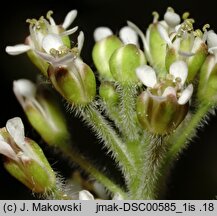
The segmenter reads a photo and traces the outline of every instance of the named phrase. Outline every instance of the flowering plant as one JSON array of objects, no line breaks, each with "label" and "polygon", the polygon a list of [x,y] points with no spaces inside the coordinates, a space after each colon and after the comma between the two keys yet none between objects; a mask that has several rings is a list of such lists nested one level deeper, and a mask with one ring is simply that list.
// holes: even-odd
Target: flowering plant
[{"label": "flowering plant", "polygon": [[[35,142],[24,136],[24,125],[19,117],[8,120],[5,128],[0,129],[0,152],[3,156],[3,162],[7,171],[35,193],[51,199],[158,199],[164,197],[166,183],[172,165],[195,135],[198,127],[202,124],[208,114],[212,112],[216,105],[217,100],[216,75],[217,35],[211,30],[207,31],[208,24],[201,29],[194,30],[194,20],[185,12],[181,18],[172,8],[168,8],[164,15],[163,20],[159,20],[159,14],[154,12],[154,19],[145,33],[130,21],[117,34],[113,34],[112,30],[106,27],[99,27],[93,32],[95,43],[92,52],[92,56],[96,71],[82,60],[81,52],[84,41],[84,34],[81,30],[74,42],[70,40],[70,35],[75,35],[78,27],[67,30],[74,20],[77,14],[76,10],[69,11],[62,25],[57,25],[52,17],[52,11],[48,12],[46,18],[28,19],[30,34],[26,39],[24,44],[6,47],[6,52],[11,55],[26,53],[30,59],[40,70],[43,77],[36,83],[26,79],[15,80],[13,84],[13,90],[31,125],[51,148],[57,149],[63,157],[76,164],[89,175],[89,181],[84,180],[79,174],[73,177],[65,186],[59,176],[54,172],[41,149]],[[111,157],[115,160],[117,167],[121,172],[124,184],[117,182],[85,157],[75,147],[63,113],[53,93],[53,88],[61,95],[72,113],[79,117],[91,128]],[[73,193],[67,190],[79,185]]]}]

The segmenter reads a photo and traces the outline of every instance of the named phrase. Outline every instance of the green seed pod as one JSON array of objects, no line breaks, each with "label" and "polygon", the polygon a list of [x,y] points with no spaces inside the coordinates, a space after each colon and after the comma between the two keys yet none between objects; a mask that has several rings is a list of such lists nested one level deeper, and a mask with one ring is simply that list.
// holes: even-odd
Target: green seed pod
[{"label": "green seed pod", "polygon": [[101,79],[108,80],[113,80],[112,74],[111,74],[109,66],[109,60],[114,51],[119,48],[123,45],[121,41],[117,36],[113,35],[110,36],[105,38],[95,43],[92,53],[93,60]]},{"label": "green seed pod", "polygon": [[135,45],[131,44],[128,44],[116,50],[112,55],[109,62],[111,72],[115,80],[125,85],[126,85],[139,82],[135,72],[136,68],[144,64],[146,64],[146,60],[143,52]]},{"label": "green seed pod", "polygon": [[65,64],[55,67],[51,65],[48,70],[48,75],[53,85],[56,89],[66,100],[75,105],[79,105],[84,106],[91,102],[94,98],[96,93],[96,82],[94,74],[90,67],[86,64],[80,59],[79,58],[75,58]]},{"label": "green seed pod", "polygon": [[149,91],[145,91],[138,97],[136,106],[137,116],[139,121],[142,127],[147,130],[154,134],[163,135],[167,134],[175,130],[185,117],[188,111],[188,103],[182,105],[178,103],[176,98],[172,95],[168,95],[167,97],[157,96],[152,95]]}]

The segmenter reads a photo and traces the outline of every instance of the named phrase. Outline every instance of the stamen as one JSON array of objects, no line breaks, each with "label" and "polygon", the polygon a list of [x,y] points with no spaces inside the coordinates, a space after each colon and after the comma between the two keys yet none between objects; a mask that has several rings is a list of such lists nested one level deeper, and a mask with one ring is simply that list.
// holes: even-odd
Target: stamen
[{"label": "stamen", "polygon": [[64,46],[60,47],[59,46],[59,50],[52,48],[50,50],[50,54],[54,57],[61,57],[69,53],[70,50],[66,47]]},{"label": "stamen", "polygon": [[188,12],[184,12],[182,16],[183,21],[184,20],[188,19],[188,18],[190,15],[190,13]]},{"label": "stamen", "polygon": [[49,10],[46,15],[46,17],[48,20],[53,17],[50,16],[54,13],[53,12],[52,10]]},{"label": "stamen", "polygon": [[54,20],[51,15],[54,13],[52,12],[54,11],[50,10],[48,11],[46,16],[48,20],[49,20],[51,25],[55,26],[56,24]]},{"label": "stamen", "polygon": [[203,34],[203,33],[200,29],[196,29],[193,33],[194,36],[197,37],[202,38]]},{"label": "stamen", "polygon": [[153,19],[153,23],[154,23],[158,22],[159,16],[158,12],[154,11],[152,14],[154,18]]},{"label": "stamen", "polygon": [[205,24],[202,29],[204,33],[207,32],[207,29],[210,28],[210,24]]},{"label": "stamen", "polygon": [[28,19],[25,21],[31,25],[31,26],[36,25],[38,21],[35,19]]},{"label": "stamen", "polygon": [[192,32],[194,30],[193,27],[193,23],[195,22],[194,19],[186,19],[181,25],[179,29],[178,30],[177,35],[178,37],[182,37],[184,33],[188,32]]}]

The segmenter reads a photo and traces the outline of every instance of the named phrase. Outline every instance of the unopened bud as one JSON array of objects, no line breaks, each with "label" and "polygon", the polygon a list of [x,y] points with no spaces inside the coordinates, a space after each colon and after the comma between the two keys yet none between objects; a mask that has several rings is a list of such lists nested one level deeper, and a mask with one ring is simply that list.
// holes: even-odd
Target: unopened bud
[{"label": "unopened bud", "polygon": [[100,75],[101,79],[108,80],[113,80],[113,77],[110,71],[109,64],[109,60],[114,51],[122,46],[122,44],[121,40],[117,37],[113,35],[110,36],[105,38],[97,42],[96,43],[93,49],[92,54],[93,60],[98,72]]},{"label": "unopened bud", "polygon": [[112,55],[109,62],[111,72],[115,80],[125,85],[125,84],[129,84],[136,83],[139,81],[137,77],[135,72],[136,68],[144,64],[146,64],[146,60],[143,52],[135,45],[131,44],[128,44],[116,50]]}]

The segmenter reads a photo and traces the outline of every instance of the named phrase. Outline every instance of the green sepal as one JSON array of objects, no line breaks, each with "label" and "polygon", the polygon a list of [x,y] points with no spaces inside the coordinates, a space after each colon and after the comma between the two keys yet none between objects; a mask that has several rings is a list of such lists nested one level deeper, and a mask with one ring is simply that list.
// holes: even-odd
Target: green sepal
[{"label": "green sepal", "polygon": [[91,102],[92,102],[95,97],[96,91],[96,82],[94,74],[91,68],[86,64],[79,59],[78,58],[74,60],[73,60],[66,65],[55,68],[52,66],[49,67],[48,72],[51,81],[53,85],[60,94],[68,101],[74,105],[79,105],[84,106]]},{"label": "green sepal", "polygon": [[144,64],[146,64],[146,61],[144,53],[137,46],[133,44],[128,44],[116,50],[112,55],[109,62],[110,68],[110,70],[115,80],[125,85],[136,83],[138,82],[138,79],[136,75],[136,68]]},{"label": "green sepal", "polygon": [[165,66],[166,48],[166,43],[162,38],[158,30],[158,25],[162,25],[158,23],[154,23],[150,25],[148,30],[149,32],[149,42],[150,52],[152,60],[153,66],[156,70],[157,72],[160,76],[165,74],[166,70],[165,71]]},{"label": "green sepal", "polygon": [[178,125],[182,122],[186,115],[188,111],[188,103],[184,105],[181,105],[177,103],[177,99],[172,95],[165,97],[156,96],[152,95],[149,91],[144,91],[137,99],[136,109],[137,113],[137,116],[140,123],[143,128],[154,134],[163,135],[170,133],[178,127]]},{"label": "green sepal", "polygon": [[21,182],[31,190],[36,193],[46,193],[55,189],[56,185],[56,179],[55,174],[41,149],[34,141],[27,138],[26,137],[26,142],[30,145],[34,153],[36,154],[40,161],[40,163],[32,159],[31,159],[18,163],[10,159],[6,159],[4,163],[4,165],[6,169],[10,174]]},{"label": "green sepal", "polygon": [[217,101],[217,84],[216,86],[217,80],[217,64],[214,55],[208,55],[206,59],[201,68],[200,72],[198,90],[197,95],[199,100],[208,104],[211,103],[216,103]]},{"label": "green sepal", "polygon": [[112,75],[110,71],[109,64],[109,60],[114,51],[119,48],[123,45],[121,41],[117,36],[113,35],[111,36],[110,36],[97,42],[96,43],[93,48],[92,55],[93,60],[97,70],[100,76],[100,79],[106,80],[110,80],[110,81],[114,80]]},{"label": "green sepal", "polygon": [[47,77],[48,75],[47,76],[47,72],[49,65],[49,64],[35,53],[35,52],[31,50],[30,49],[27,53],[28,56],[34,65],[41,71],[43,75]]},{"label": "green sepal", "polygon": [[25,111],[26,114],[29,121],[33,127],[40,135],[46,143],[52,146],[63,148],[69,148],[70,146],[70,135],[68,131],[66,121],[61,109],[60,106],[56,100],[56,98],[52,92],[51,91],[51,90],[41,85],[37,88],[36,97],[36,99],[42,107],[45,112],[46,116],[43,115],[37,107],[31,105],[31,104],[26,106]]}]

